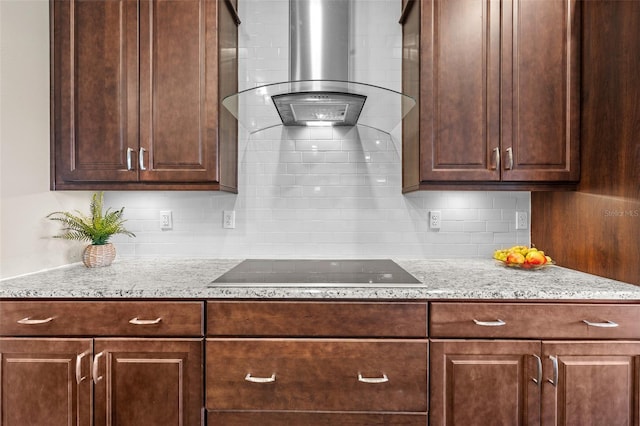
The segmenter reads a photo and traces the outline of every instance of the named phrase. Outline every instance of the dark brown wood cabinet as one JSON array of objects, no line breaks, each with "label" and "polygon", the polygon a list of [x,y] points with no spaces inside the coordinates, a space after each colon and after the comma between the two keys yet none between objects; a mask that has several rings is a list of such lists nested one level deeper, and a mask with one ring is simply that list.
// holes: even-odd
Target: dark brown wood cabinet
[{"label": "dark brown wood cabinet", "polygon": [[615,425],[637,425],[640,421],[640,409],[638,405],[640,394],[640,385],[638,381],[640,374],[640,341],[555,341],[542,343],[542,356],[545,361],[546,374],[542,398],[542,425],[580,425],[593,426],[606,424]]},{"label": "dark brown wood cabinet", "polygon": [[[484,425],[488,424],[523,425],[636,425],[640,419],[640,409],[638,405],[640,368],[640,341],[614,340],[622,337],[640,339],[640,331],[636,321],[627,321],[630,305],[584,305],[540,304],[537,309],[534,304],[506,304],[503,311],[499,303],[473,303],[462,313],[460,303],[434,303],[431,310],[431,333],[439,338],[430,339],[430,423],[441,425]],[[564,336],[580,338],[590,333],[593,340],[545,340],[546,337]],[[468,338],[444,339],[461,327]],[[586,315],[593,319],[587,324],[581,319]],[[547,312],[547,317],[534,320]],[[562,331],[565,326],[570,333]]]},{"label": "dark brown wood cabinet", "polygon": [[2,301],[0,305],[0,336],[8,336],[0,338],[0,410],[3,425],[121,425],[125,425],[198,426],[202,425],[203,389],[203,302],[53,302]]},{"label": "dark brown wood cabinet", "polygon": [[234,1],[190,0],[179,1],[139,0],[99,1],[93,0],[51,0],[52,41],[52,189],[179,189],[236,190],[237,170],[237,122],[220,104],[222,97],[237,91],[237,31]]},{"label": "dark brown wood cabinet", "polygon": [[198,338],[184,339],[102,339],[95,339],[93,364],[94,398],[95,403],[94,422],[95,426],[108,425],[148,425],[169,426],[192,425],[197,426],[201,424],[202,395],[202,364],[203,340]]},{"label": "dark brown wood cabinet", "polygon": [[579,129],[580,3],[575,0],[417,0],[408,2],[408,12],[403,15],[403,91],[417,98],[418,104],[403,121],[403,190],[447,188],[478,189],[545,189],[559,183],[576,183],[579,179]]},{"label": "dark brown wood cabinet", "polygon": [[90,377],[90,363],[93,343],[91,339],[29,338],[0,338],[0,424],[5,426],[44,425],[92,425],[92,399],[91,395],[92,385]]},{"label": "dark brown wood cabinet", "polygon": [[435,425],[459,426],[486,425],[540,425],[540,398],[539,383],[535,383],[532,379],[537,380],[535,366],[536,360],[532,354],[540,354],[540,342],[522,340],[506,341],[432,340],[430,344],[430,424]]},{"label": "dark brown wood cabinet", "polygon": [[366,425],[427,425],[427,387],[428,345],[426,335],[427,303],[394,302],[210,301],[207,308],[206,371],[206,409],[211,424],[324,425],[333,424]]}]

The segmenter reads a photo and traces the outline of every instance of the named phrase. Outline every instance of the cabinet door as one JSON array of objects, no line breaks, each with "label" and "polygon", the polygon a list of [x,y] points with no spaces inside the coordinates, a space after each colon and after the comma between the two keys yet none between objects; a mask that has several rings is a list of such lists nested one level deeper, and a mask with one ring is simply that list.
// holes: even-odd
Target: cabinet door
[{"label": "cabinet door", "polygon": [[535,355],[540,353],[540,341],[483,341],[461,340],[430,340],[430,405],[429,410],[430,424],[435,425],[459,426],[510,425],[535,425],[540,423],[540,376],[542,372]]},{"label": "cabinet door", "polygon": [[123,426],[130,425],[181,426],[200,425],[203,399],[202,339],[95,339],[94,373],[95,387],[95,426],[114,425]]},{"label": "cabinet door", "polygon": [[164,0],[140,0],[140,68],[141,72],[140,95],[141,150],[139,160],[140,180],[154,182],[209,182],[218,180],[217,162],[218,98],[218,62],[217,7],[225,7],[224,2],[203,0],[168,1]]},{"label": "cabinet door", "polygon": [[92,397],[91,393],[90,366],[92,343],[91,339],[0,338],[0,411],[1,415],[0,424],[5,426],[44,425],[57,426],[82,425],[92,425],[91,412]]},{"label": "cabinet door", "polygon": [[576,0],[503,0],[502,73],[502,118],[503,181],[577,181],[579,177],[579,128],[580,113],[579,109],[580,25],[580,3]]},{"label": "cabinet door", "polygon": [[137,8],[137,1],[54,0],[52,4],[53,23],[52,58],[52,186],[55,190],[67,183],[86,181],[134,181],[138,179],[134,161],[138,147],[138,73]]},{"label": "cabinet door", "polygon": [[640,415],[638,406],[640,363],[640,342],[608,341],[610,342],[543,342],[542,348],[545,365],[545,374],[542,400],[543,425],[578,425],[582,426],[611,425],[640,425]]},{"label": "cabinet door", "polygon": [[495,181],[501,179],[497,157],[499,153],[500,97],[500,2],[484,0],[423,0],[421,4],[421,24],[420,121],[421,181],[428,181]]}]

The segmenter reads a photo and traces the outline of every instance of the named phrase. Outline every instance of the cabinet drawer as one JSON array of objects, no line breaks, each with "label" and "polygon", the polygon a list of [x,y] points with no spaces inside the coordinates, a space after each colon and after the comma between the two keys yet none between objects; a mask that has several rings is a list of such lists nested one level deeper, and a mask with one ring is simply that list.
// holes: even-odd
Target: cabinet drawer
[{"label": "cabinet drawer", "polygon": [[557,304],[535,303],[446,303],[432,303],[430,310],[430,336],[435,337],[493,338],[556,338],[589,339],[640,338],[640,305],[622,304]]},{"label": "cabinet drawer", "polygon": [[239,426],[255,425],[268,426],[285,426],[294,425],[317,426],[338,425],[361,426],[427,426],[427,413],[404,413],[400,414],[378,413],[336,413],[314,412],[247,412],[229,411],[225,412],[209,411],[207,415],[207,424],[212,425]]},{"label": "cabinet drawer", "polygon": [[32,302],[20,301],[18,302],[0,302],[0,335],[9,336],[65,336],[80,335],[103,336],[203,336],[203,306],[201,302],[124,302],[36,301]]},{"label": "cabinet drawer", "polygon": [[427,337],[427,303],[382,302],[280,302],[260,301],[256,302],[212,301],[207,303],[207,334],[211,336],[263,336],[302,337],[306,336],[325,337]]},{"label": "cabinet drawer", "polygon": [[207,339],[206,407],[211,410],[290,410],[427,412],[427,340],[400,340],[274,339]]}]

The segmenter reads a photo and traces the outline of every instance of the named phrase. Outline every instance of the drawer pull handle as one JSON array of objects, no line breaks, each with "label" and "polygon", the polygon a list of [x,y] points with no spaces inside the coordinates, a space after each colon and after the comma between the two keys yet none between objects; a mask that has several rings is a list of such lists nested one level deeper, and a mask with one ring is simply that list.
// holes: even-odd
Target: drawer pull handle
[{"label": "drawer pull handle", "polygon": [[92,371],[92,376],[94,384],[97,384],[103,377],[98,375],[99,365],[99,359],[103,356],[104,356],[105,352],[104,351],[99,353],[94,356]]},{"label": "drawer pull handle", "polygon": [[532,378],[532,381],[538,385],[539,387],[542,381],[542,362],[541,358],[537,355],[534,354],[531,356],[535,357],[537,364],[537,378]]},{"label": "drawer pull handle", "polygon": [[86,351],[76,356],[76,361],[75,370],[76,380],[77,384],[79,384],[87,378],[86,376],[82,376],[82,367],[81,369],[82,363],[82,359],[87,355],[88,355],[89,351]]},{"label": "drawer pull handle", "polygon": [[358,381],[364,383],[370,383],[374,384],[379,383],[385,383],[389,381],[388,376],[385,374],[382,375],[382,377],[374,377],[370,378],[368,377],[364,377],[359,372],[358,377]]},{"label": "drawer pull handle", "polygon": [[498,319],[494,321],[481,321],[474,319],[473,320],[473,321],[476,325],[483,326],[493,327],[502,326],[506,325],[506,322],[500,319]]},{"label": "drawer pull handle", "polygon": [[551,379],[547,379],[547,381],[555,387],[557,387],[558,380],[558,376],[559,372],[558,371],[558,360],[556,356],[549,356],[549,359],[551,359],[553,368],[553,378]]},{"label": "drawer pull handle", "polygon": [[154,325],[159,324],[162,320],[161,316],[153,320],[144,320],[136,317],[130,320],[129,319],[129,323],[135,325]]},{"label": "drawer pull handle", "polygon": [[251,375],[251,373],[247,373],[246,377],[245,375],[245,380],[252,383],[272,383],[276,381],[276,374],[274,373],[269,377],[256,377]]},{"label": "drawer pull handle", "polygon": [[619,324],[612,321],[600,322],[591,322],[587,320],[582,320],[582,322],[589,326],[595,327],[606,328],[614,328],[619,326]]},{"label": "drawer pull handle", "polygon": [[52,321],[53,321],[54,317],[50,317],[43,319],[32,319],[28,317],[27,317],[17,321],[18,324],[29,325],[36,325],[48,323]]}]

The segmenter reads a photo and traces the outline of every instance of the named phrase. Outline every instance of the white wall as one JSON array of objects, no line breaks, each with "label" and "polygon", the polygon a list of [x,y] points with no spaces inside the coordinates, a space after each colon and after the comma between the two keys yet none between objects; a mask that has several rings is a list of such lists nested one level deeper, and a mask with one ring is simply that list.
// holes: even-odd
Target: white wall
[{"label": "white wall", "polygon": [[[116,238],[121,256],[161,256],[272,257],[397,257],[412,258],[435,257],[488,257],[495,248],[529,243],[529,231],[515,231],[515,210],[530,211],[529,192],[419,192],[403,196],[401,192],[400,131],[399,125],[391,138],[383,133],[364,128],[347,129],[315,128],[276,128],[249,136],[243,131],[239,143],[239,194],[197,193],[109,193],[105,198],[115,207],[124,206],[136,239]],[[288,0],[240,0],[239,12],[241,16],[239,76],[240,90],[288,79]],[[355,19],[352,67],[352,79],[401,90],[401,28],[397,23],[401,8],[399,0],[354,0]],[[159,211],[163,209],[173,210],[174,230],[159,231]],[[429,209],[442,210],[443,224],[441,231],[427,229]],[[222,229],[222,210],[236,210],[236,229]],[[245,113],[252,117],[252,110],[248,108]]]},{"label": "white wall", "polygon": [[[529,243],[529,231],[515,231],[515,210],[530,211],[529,192],[423,192],[401,195],[400,141],[396,130],[393,140],[383,133],[362,129],[347,131],[315,129],[291,130],[276,129],[249,137],[243,133],[239,142],[239,195],[207,192],[106,192],[105,204],[114,207],[124,206],[129,228],[138,235],[134,240],[121,236],[114,237],[120,257],[142,256],[247,257],[489,257],[494,248]],[[1,92],[1,164],[1,277],[8,277],[78,261],[82,245],[51,239],[59,227],[44,218],[53,210],[88,209],[90,193],[49,192],[49,57],[48,0],[0,0]],[[286,2],[282,0],[240,0],[241,26],[240,88],[287,79],[287,35],[275,32],[286,30]],[[399,0],[355,0],[358,18],[355,75],[363,81],[399,89],[400,65]],[[443,225],[439,232],[427,229],[429,209],[442,209]],[[159,210],[173,210],[174,230],[159,230]],[[222,210],[236,210],[237,229],[222,229]],[[361,36],[367,25],[375,29],[376,41]]]},{"label": "white wall", "polygon": [[0,235],[0,278],[13,276],[70,263],[80,259],[81,245],[50,238],[59,228],[45,218],[46,214],[61,209],[88,208],[89,196],[85,193],[55,193],[49,191],[49,5],[47,0],[0,0]]}]

